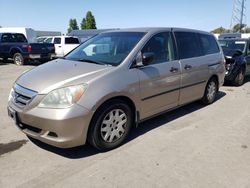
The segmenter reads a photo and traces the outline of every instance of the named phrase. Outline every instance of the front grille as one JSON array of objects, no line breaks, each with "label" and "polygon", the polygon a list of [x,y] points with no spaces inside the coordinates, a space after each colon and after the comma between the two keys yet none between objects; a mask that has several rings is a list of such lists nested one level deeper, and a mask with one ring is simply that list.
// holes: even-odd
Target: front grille
[{"label": "front grille", "polygon": [[37,92],[31,90],[23,87],[17,84],[15,84],[13,88],[12,95],[11,93],[14,104],[21,108],[23,108],[28,105],[37,94]]}]

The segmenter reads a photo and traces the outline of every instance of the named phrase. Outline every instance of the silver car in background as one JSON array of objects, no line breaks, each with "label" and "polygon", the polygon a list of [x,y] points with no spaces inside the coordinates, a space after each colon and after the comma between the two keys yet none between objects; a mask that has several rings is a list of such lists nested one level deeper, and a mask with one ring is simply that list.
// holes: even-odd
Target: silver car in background
[{"label": "silver car in background", "polygon": [[63,148],[73,147],[85,144],[87,141],[100,150],[109,150],[117,147],[124,141],[132,127],[149,118],[200,99],[205,104],[214,103],[219,87],[223,85],[225,73],[224,56],[216,40],[212,34],[201,31],[176,28],[140,28],[111,31],[100,34],[82,44],[62,59],[58,59],[37,67],[25,73],[16,80],[9,96],[8,111],[9,116],[13,118],[18,128],[30,137],[37,139],[48,144]]}]

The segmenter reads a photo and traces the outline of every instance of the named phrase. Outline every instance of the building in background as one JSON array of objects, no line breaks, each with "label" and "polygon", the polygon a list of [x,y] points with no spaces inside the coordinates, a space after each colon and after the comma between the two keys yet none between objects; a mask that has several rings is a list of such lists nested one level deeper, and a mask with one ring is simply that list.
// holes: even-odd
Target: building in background
[{"label": "building in background", "polygon": [[37,37],[50,36],[60,36],[63,34],[61,32],[57,31],[40,31],[36,30],[35,33],[36,31],[36,35]]}]

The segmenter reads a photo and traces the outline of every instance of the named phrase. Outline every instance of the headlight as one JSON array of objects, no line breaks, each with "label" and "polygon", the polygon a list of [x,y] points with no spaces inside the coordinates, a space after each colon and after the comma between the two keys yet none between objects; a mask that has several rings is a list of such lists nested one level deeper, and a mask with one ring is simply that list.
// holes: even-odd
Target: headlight
[{"label": "headlight", "polygon": [[84,93],[87,87],[86,83],[82,85],[73,86],[57,89],[55,90],[50,92],[40,103],[38,107],[47,108],[67,108],[78,102],[81,97]]},{"label": "headlight", "polygon": [[13,97],[13,92],[14,92],[13,88],[12,88],[9,95],[8,100],[8,101],[12,101],[11,100]]}]

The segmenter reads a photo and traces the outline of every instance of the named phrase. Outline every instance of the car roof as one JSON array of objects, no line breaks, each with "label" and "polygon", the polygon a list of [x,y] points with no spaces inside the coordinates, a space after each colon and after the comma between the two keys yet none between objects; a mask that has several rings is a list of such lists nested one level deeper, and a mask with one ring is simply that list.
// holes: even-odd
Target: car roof
[{"label": "car roof", "polygon": [[23,33],[11,32],[0,32],[0,34],[20,34],[25,35]]},{"label": "car roof", "polygon": [[75,36],[66,36],[62,35],[64,36],[45,36],[48,38],[57,38],[55,37],[61,38],[59,37],[66,38],[78,38]]},{"label": "car roof", "polygon": [[211,34],[211,33],[199,30],[183,28],[171,27],[142,27],[138,28],[131,28],[121,29],[106,31],[102,33],[106,33],[121,32],[157,32],[173,30],[176,31],[182,31],[191,32],[202,33]]}]

